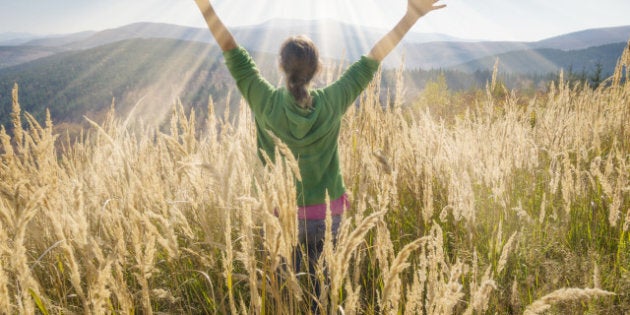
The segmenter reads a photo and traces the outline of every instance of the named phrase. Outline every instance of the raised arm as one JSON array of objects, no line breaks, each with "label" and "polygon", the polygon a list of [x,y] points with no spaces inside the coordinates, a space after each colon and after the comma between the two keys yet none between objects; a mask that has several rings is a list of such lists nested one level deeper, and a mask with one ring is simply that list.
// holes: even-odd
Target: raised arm
[{"label": "raised arm", "polygon": [[435,5],[439,0],[408,0],[408,7],[406,13],[396,26],[376,43],[367,56],[372,59],[376,60],[380,62],[393,50],[418,20],[421,17],[434,10],[443,8],[447,5]]},{"label": "raised arm", "polygon": [[213,7],[208,0],[195,0],[195,1],[205,20],[210,31],[220,47],[224,51],[228,51],[238,47],[236,41],[232,35],[216,14]]}]

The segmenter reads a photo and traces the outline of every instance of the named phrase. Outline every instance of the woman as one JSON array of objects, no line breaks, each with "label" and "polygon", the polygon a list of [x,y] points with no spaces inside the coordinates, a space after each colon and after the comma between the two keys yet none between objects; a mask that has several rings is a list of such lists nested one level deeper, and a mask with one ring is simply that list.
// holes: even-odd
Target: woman
[{"label": "woman", "polygon": [[274,157],[274,143],[267,130],[286,143],[298,160],[302,181],[297,186],[299,229],[299,239],[307,254],[311,273],[322,249],[326,209],[325,199],[327,192],[330,197],[333,220],[333,236],[336,232],[341,215],[349,205],[339,165],[338,140],[342,115],[371,81],[381,62],[401,40],[421,16],[446,6],[435,4],[440,0],[409,0],[406,13],[396,26],[376,43],[368,54],[350,66],[336,82],[322,89],[309,90],[310,82],[320,69],[319,52],[311,40],[302,36],[289,38],[280,49],[280,66],[286,77],[286,87],[276,88],[270,84],[261,76],[248,52],[240,46],[218,17],[208,0],[195,0],[207,23],[210,30],[223,52],[228,67],[240,91],[254,113],[257,129],[257,146],[266,151],[268,156]]}]

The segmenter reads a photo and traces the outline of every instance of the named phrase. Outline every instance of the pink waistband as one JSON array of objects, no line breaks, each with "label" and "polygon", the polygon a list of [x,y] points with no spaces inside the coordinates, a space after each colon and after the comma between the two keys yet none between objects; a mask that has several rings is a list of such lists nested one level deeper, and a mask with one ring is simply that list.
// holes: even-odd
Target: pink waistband
[{"label": "pink waistband", "polygon": [[[298,219],[315,220],[320,220],[325,219],[327,206],[324,202],[323,204],[319,204],[306,206],[302,206],[298,208]],[[341,197],[335,200],[330,202],[330,208],[332,216],[341,215],[344,211],[350,207],[350,203],[348,199],[347,194],[344,193]]]}]

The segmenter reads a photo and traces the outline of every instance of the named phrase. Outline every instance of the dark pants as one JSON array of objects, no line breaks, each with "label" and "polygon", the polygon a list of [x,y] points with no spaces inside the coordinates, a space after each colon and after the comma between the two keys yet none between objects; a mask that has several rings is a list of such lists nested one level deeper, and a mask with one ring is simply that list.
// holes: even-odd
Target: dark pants
[{"label": "dark pants", "polygon": [[[311,310],[315,313],[319,313],[318,308],[318,299],[321,291],[319,282],[316,276],[316,270],[318,262],[323,250],[324,241],[326,229],[325,220],[305,220],[299,219],[298,236],[300,248],[296,249],[294,260],[296,273],[306,273],[308,276],[308,284],[311,289],[309,293],[312,295],[311,302]],[[341,216],[332,216],[332,226],[331,230],[333,238],[333,242],[335,241],[341,220]],[[325,276],[327,274],[324,270]]]}]

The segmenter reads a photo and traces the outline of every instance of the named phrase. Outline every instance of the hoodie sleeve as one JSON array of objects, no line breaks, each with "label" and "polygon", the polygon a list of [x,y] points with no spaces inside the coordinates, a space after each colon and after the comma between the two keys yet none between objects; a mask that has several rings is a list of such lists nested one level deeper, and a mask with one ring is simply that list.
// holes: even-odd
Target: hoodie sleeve
[{"label": "hoodie sleeve", "polygon": [[262,113],[264,104],[268,101],[275,89],[267,80],[262,77],[253,59],[243,47],[236,48],[223,53],[228,69],[235,80],[239,90],[257,117]]},{"label": "hoodie sleeve", "polygon": [[333,105],[336,106],[335,111],[342,115],[345,113],[348,108],[368,85],[372,80],[381,63],[377,61],[364,56],[360,60],[351,65],[338,80],[323,90],[326,96]]}]

